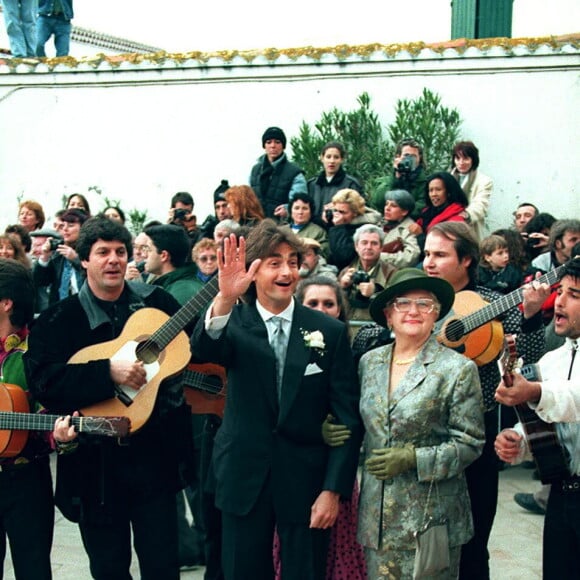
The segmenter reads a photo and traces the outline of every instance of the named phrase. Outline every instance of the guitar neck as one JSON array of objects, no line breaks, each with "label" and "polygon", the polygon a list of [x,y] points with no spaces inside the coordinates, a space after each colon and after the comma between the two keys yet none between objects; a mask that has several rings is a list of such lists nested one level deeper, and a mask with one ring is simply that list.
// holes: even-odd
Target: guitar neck
[{"label": "guitar neck", "polygon": [[[70,421],[77,432],[81,432],[106,436],[119,437],[123,437],[128,434],[130,425],[129,420],[125,417],[71,417]],[[13,430],[52,431],[56,420],[61,416],[57,415],[9,412],[0,412],[0,429]]]},{"label": "guitar neck", "polygon": [[200,291],[178,310],[178,312],[165,322],[156,332],[151,335],[150,340],[159,346],[160,350],[164,349],[187,325],[217,294],[219,289],[219,282],[217,274],[205,284]]},{"label": "guitar neck", "polygon": [[[465,329],[464,334],[467,334],[472,331],[495,319],[513,307],[517,306],[523,302],[523,288],[518,288],[510,293],[490,303],[477,311],[465,316],[462,320]],[[539,277],[536,281],[541,284],[545,283],[550,286],[558,281],[562,274],[564,266],[560,266],[555,269]]]}]

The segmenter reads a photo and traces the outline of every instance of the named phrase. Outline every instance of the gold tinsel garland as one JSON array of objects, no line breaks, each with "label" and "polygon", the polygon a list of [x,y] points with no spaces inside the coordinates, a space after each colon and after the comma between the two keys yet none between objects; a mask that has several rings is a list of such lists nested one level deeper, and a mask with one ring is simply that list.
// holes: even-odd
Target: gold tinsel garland
[{"label": "gold tinsel garland", "polygon": [[422,50],[427,49],[439,54],[447,50],[454,50],[460,54],[473,47],[484,53],[494,48],[501,48],[509,55],[513,54],[516,47],[524,46],[532,53],[546,45],[555,50],[569,44],[576,50],[580,48],[580,33],[563,36],[554,37],[466,39],[457,39],[439,43],[410,42],[384,45],[378,43],[363,45],[339,45],[332,47],[304,47],[283,49],[271,48],[243,51],[233,50],[209,52],[194,51],[183,53],[168,53],[164,51],[150,54],[132,53],[108,56],[101,53],[77,59],[69,56],[65,57],[36,59],[30,58],[0,58],[0,65],[8,66],[12,73],[21,62],[33,68],[42,63],[51,71],[60,65],[73,69],[84,63],[97,70],[102,63],[108,63],[110,67],[116,69],[124,63],[138,65],[144,62],[149,62],[161,65],[170,60],[177,65],[182,65],[188,61],[195,61],[204,67],[212,59],[221,61],[229,66],[238,57],[249,63],[262,58],[274,65],[279,59],[286,58],[294,62],[303,57],[318,63],[328,56],[332,56],[338,60],[358,59],[369,60],[374,54],[381,53],[388,58],[393,58],[401,52],[406,52],[414,58],[418,57]]}]

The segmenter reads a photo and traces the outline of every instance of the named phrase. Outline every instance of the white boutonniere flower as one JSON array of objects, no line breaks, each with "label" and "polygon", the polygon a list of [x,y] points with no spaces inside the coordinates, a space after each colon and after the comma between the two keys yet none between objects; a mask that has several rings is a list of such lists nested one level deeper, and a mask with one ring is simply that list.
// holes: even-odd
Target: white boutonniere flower
[{"label": "white boutonniere flower", "polygon": [[316,351],[323,356],[326,345],[324,341],[324,337],[321,331],[317,331],[319,330],[308,332],[309,331],[301,330],[304,340],[305,346]]}]

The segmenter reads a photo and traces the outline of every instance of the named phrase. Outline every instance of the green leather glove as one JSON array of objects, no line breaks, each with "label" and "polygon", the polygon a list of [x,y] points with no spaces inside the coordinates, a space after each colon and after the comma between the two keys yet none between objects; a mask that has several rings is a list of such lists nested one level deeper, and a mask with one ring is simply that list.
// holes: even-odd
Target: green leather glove
[{"label": "green leather glove", "polygon": [[365,467],[368,473],[380,480],[388,479],[405,472],[416,467],[416,462],[415,447],[410,444],[403,447],[398,447],[373,449],[371,457],[365,461]]},{"label": "green leather glove", "polygon": [[344,425],[339,425],[332,422],[336,419],[329,413],[322,425],[322,436],[325,443],[331,447],[337,447],[342,445],[351,437],[351,431]]}]

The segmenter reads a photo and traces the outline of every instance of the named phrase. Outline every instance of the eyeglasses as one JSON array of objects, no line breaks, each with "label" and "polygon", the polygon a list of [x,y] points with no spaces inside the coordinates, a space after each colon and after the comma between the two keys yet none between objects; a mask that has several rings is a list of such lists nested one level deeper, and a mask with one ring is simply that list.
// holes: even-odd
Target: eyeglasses
[{"label": "eyeglasses", "polygon": [[198,259],[199,261],[203,263],[208,262],[212,262],[217,261],[217,257],[216,255],[213,255],[209,256],[200,256]]},{"label": "eyeglasses", "polygon": [[132,246],[134,251],[148,252],[150,249],[151,248],[147,245],[143,245],[135,244]]},{"label": "eyeglasses", "polygon": [[394,299],[391,303],[397,312],[402,313],[407,313],[411,311],[413,303],[421,314],[430,314],[435,308],[439,309],[439,305],[434,300],[426,298],[416,299],[412,299],[401,297]]}]

